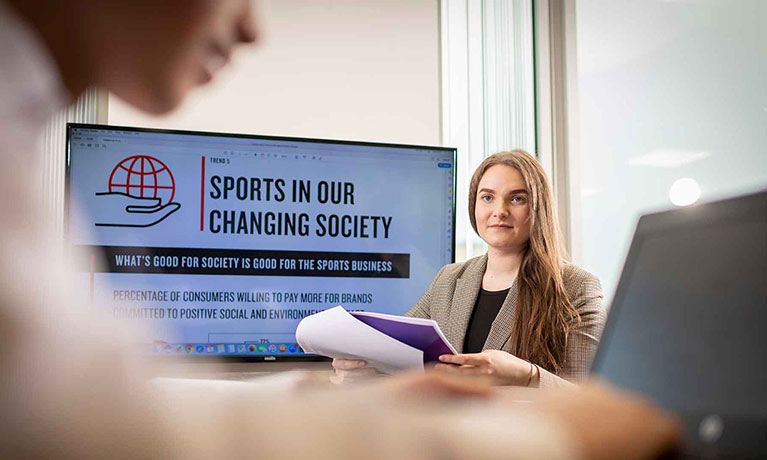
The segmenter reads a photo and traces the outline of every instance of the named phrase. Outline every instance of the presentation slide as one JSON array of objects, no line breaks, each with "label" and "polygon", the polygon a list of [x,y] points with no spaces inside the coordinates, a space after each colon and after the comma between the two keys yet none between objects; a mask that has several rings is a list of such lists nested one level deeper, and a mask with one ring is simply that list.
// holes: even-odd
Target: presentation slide
[{"label": "presentation slide", "polygon": [[274,356],[303,354],[293,335],[299,321],[306,316],[339,305],[350,310],[403,314],[416,303],[440,268],[454,259],[454,149],[179,132],[164,132],[90,125],[70,125],[68,135],[68,238],[75,251],[84,255],[77,279],[93,303],[122,321],[140,323],[146,335],[140,345],[158,354]]}]

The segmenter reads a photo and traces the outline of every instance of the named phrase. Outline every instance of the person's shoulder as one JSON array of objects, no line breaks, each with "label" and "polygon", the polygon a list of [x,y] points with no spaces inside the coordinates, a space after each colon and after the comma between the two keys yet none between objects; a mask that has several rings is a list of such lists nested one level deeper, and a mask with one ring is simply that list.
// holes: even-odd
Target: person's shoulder
[{"label": "person's shoulder", "polygon": [[562,275],[565,288],[571,297],[575,298],[583,296],[593,297],[602,296],[602,290],[600,281],[598,277],[583,268],[569,262],[565,262],[562,268]]},{"label": "person's shoulder", "polygon": [[465,261],[446,265],[442,268],[438,275],[438,279],[455,279],[459,278],[467,271],[477,269],[486,264],[486,255],[481,255]]}]

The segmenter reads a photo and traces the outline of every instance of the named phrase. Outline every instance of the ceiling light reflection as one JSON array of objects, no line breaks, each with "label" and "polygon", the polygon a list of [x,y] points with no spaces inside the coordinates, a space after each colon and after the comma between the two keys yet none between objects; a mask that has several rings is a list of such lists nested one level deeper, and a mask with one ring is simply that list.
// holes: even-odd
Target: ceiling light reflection
[{"label": "ceiling light reflection", "polygon": [[701,189],[698,183],[693,178],[680,178],[673,183],[669,190],[669,198],[672,203],[677,206],[687,206],[696,202],[701,197]]}]

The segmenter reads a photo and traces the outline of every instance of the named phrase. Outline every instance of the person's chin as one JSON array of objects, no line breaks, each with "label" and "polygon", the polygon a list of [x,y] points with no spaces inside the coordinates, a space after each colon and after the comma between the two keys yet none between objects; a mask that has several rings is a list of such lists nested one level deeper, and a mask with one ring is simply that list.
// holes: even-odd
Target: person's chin
[{"label": "person's chin", "polygon": [[154,115],[163,115],[173,111],[180,106],[189,91],[184,89],[179,86],[170,86],[165,89],[160,91],[153,91],[150,97],[140,98],[134,102],[128,101],[140,109]]},{"label": "person's chin", "polygon": [[204,85],[209,83],[213,80],[215,71],[204,67],[200,70],[197,85]]},{"label": "person's chin", "polygon": [[154,115],[164,115],[169,113],[176,109],[180,105],[181,101],[180,99],[174,100],[164,100],[156,100],[150,105],[142,109]]},{"label": "person's chin", "polygon": [[497,249],[502,249],[504,250],[518,247],[519,243],[516,239],[500,238],[489,238],[484,241],[489,245],[487,246]]}]

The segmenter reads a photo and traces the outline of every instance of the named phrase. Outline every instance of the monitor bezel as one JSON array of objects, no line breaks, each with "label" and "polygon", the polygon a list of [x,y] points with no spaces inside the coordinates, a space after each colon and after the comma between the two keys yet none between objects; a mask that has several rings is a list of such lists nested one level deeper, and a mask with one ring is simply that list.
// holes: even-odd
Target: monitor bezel
[{"label": "monitor bezel", "polygon": [[[456,202],[455,198],[457,189],[457,148],[425,145],[391,143],[284,136],[203,131],[182,130],[161,128],[136,127],[102,124],[78,123],[67,122],[66,126],[65,165],[63,216],[63,235],[68,247],[71,246],[69,239],[69,208],[71,167],[70,169],[71,151],[70,136],[73,129],[113,130],[150,133],[203,136],[212,137],[294,142],[303,142],[325,144],[348,145],[419,150],[438,150],[452,155],[453,161],[452,173],[453,179],[452,222],[452,234],[450,263],[454,263],[456,255]],[[153,355],[156,359],[191,360],[198,362],[255,362],[298,361],[328,361],[329,358],[311,354],[295,355],[260,355],[256,356],[242,355]]]}]

